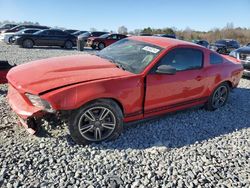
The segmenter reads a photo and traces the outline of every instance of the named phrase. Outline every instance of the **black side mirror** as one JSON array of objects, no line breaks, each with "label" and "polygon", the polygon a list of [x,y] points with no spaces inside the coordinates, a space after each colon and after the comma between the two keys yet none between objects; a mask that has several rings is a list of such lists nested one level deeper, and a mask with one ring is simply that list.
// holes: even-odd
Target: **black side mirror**
[{"label": "black side mirror", "polygon": [[169,65],[161,65],[157,68],[156,73],[161,74],[167,74],[172,75],[176,74],[176,68],[173,67]]}]

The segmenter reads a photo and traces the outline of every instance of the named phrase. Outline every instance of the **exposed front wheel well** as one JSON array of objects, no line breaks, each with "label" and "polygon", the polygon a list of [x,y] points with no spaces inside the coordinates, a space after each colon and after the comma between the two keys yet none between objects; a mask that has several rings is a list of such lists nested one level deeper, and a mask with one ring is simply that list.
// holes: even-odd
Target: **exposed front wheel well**
[{"label": "exposed front wheel well", "polygon": [[120,103],[121,102],[116,99],[112,98],[99,98],[97,99],[96,99],[89,101],[82,106],[84,106],[97,101],[113,101],[114,102],[119,106],[121,110],[123,115],[124,115],[125,112],[124,111],[123,105]]},{"label": "exposed front wheel well", "polygon": [[231,81],[226,81],[223,83],[227,83],[230,89],[234,88],[233,87],[233,85]]}]

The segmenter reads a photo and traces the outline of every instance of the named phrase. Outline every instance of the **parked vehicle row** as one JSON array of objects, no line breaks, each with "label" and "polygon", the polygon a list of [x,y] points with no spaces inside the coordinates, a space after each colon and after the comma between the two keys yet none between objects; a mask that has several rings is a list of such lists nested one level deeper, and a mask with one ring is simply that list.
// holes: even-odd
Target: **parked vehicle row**
[{"label": "parked vehicle row", "polygon": [[[59,46],[64,47],[68,49],[77,45],[79,50],[84,48],[84,46],[88,46],[100,50],[121,39],[128,36],[119,34],[97,31],[93,32],[83,31],[72,29],[67,29],[62,31],[58,34],[59,30],[55,31],[53,30],[50,32],[47,30],[43,34],[43,36],[35,36],[35,30],[41,29],[40,30],[51,29],[47,26],[33,25],[20,25],[6,24],[0,27],[1,32],[0,39],[7,43],[12,43],[17,44],[21,46],[30,48],[34,46]],[[239,48],[240,44],[236,40],[230,39],[223,39],[215,41],[214,43],[209,44],[209,42],[205,40],[193,40],[192,42],[210,49],[217,52],[221,54],[228,54],[232,51]],[[141,33],[140,36],[152,36],[172,38],[176,38],[176,36],[171,34],[155,34]],[[66,33],[70,34],[76,37],[74,40],[70,35],[66,36]],[[28,35],[26,36],[23,34],[30,34],[34,33],[34,35],[28,37]],[[48,36],[45,41],[45,35]],[[9,28],[14,25],[16,27]],[[21,39],[15,40],[20,37]]]},{"label": "parked vehicle row", "polygon": [[15,24],[3,24],[5,25],[1,25],[0,28],[0,34],[2,30],[3,31],[14,27],[18,25]]},{"label": "parked vehicle row", "polygon": [[2,30],[1,32],[2,34],[5,33],[14,33],[24,29],[30,28],[29,29],[33,28],[40,29],[48,29],[51,27],[36,25],[18,25],[14,27],[6,30]]},{"label": "parked vehicle row", "polygon": [[36,32],[40,30],[41,29],[37,29],[35,28],[33,29],[24,29],[17,32],[14,32],[4,33],[0,35],[0,40],[2,40],[6,43],[9,44],[13,42],[13,38],[18,35],[23,34],[31,34]]}]

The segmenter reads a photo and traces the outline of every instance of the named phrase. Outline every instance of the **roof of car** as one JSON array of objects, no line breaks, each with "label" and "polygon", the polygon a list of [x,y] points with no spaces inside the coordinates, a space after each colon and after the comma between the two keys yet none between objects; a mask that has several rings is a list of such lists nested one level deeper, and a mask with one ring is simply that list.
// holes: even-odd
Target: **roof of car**
[{"label": "roof of car", "polygon": [[132,39],[153,44],[161,47],[165,48],[173,46],[182,45],[198,46],[200,47],[199,45],[189,42],[181,40],[171,38],[167,38],[154,36],[132,36],[131,39]]}]

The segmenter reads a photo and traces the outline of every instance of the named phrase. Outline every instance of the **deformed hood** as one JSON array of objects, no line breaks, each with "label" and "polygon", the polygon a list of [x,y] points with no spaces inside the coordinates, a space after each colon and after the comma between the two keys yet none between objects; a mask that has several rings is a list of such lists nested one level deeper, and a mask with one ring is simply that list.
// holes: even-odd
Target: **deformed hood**
[{"label": "deformed hood", "polygon": [[7,76],[9,83],[22,92],[28,92],[34,94],[38,94],[52,89],[61,87],[77,83],[92,81],[97,80],[113,78],[125,76],[132,74],[132,73],[123,70],[116,67],[116,65],[112,63],[105,59],[98,57],[94,55],[81,55],[61,57],[46,59],[35,61],[18,66],[10,70]]}]

